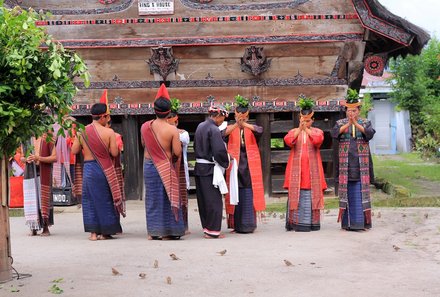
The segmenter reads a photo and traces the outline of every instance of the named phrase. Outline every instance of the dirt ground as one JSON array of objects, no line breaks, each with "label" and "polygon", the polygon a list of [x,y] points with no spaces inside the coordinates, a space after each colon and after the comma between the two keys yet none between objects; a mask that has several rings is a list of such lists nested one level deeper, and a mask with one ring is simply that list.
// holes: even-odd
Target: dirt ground
[{"label": "dirt ground", "polygon": [[[195,199],[190,199],[190,235],[179,241],[150,241],[146,239],[145,214],[143,201],[128,201],[127,218],[122,220],[124,234],[113,240],[90,242],[83,230],[81,210],[74,207],[56,208],[62,212],[56,214],[51,237],[29,237],[23,216],[10,218],[13,260],[13,266],[20,275],[20,279],[0,285],[0,296],[53,296],[59,287],[62,291],[61,296],[259,296],[440,296],[440,208],[374,209],[373,229],[366,232],[343,232],[336,221],[337,211],[333,210],[323,214],[321,231],[311,233],[297,233],[284,231],[284,219],[269,213],[263,221],[259,221],[257,231],[253,234],[231,234],[226,232],[226,238],[213,240],[203,239]],[[175,254],[180,260],[171,260],[170,253]],[[293,265],[287,266],[284,260],[288,260]],[[217,252],[227,250],[223,256]],[[157,259],[158,267],[153,266]]]}]

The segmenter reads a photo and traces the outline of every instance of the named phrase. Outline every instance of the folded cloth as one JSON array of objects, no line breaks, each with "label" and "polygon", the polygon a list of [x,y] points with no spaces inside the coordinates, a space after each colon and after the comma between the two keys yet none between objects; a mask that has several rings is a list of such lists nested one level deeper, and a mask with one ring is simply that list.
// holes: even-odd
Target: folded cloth
[{"label": "folded cloth", "polygon": [[233,205],[238,205],[239,199],[238,175],[238,166],[237,161],[233,158],[232,157],[231,164],[231,170],[229,180],[230,189],[229,190],[230,200],[230,204]]},{"label": "folded cloth", "polygon": [[225,169],[216,162],[215,161],[211,161],[204,159],[198,158],[197,157],[196,162],[202,164],[212,164],[214,165],[213,176],[213,180],[212,184],[217,188],[219,189],[221,194],[225,194],[228,193],[228,189],[224,176]]},{"label": "folded cloth", "polygon": [[23,183],[24,203],[24,214],[26,223],[30,228],[32,230],[40,230],[40,223],[38,210],[39,206],[39,187],[38,189],[39,182],[39,178],[32,178],[30,179],[24,179]]}]

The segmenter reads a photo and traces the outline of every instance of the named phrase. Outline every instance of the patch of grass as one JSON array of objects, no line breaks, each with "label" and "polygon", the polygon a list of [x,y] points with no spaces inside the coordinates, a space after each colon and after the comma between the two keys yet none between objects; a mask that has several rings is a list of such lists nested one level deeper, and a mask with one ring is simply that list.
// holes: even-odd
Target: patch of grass
[{"label": "patch of grass", "polygon": [[378,178],[383,179],[392,184],[402,186],[410,190],[412,194],[417,195],[426,194],[421,186],[421,181],[438,182],[440,183],[440,164],[423,160],[417,153],[405,153],[407,154],[391,155],[377,155],[373,156],[373,160],[375,175]]},{"label": "patch of grass", "polygon": [[53,294],[61,294],[65,291],[59,287],[58,286],[57,284],[53,284],[49,289],[48,292],[51,292]]},{"label": "patch of grass", "polygon": [[9,211],[9,217],[23,217],[24,215],[24,209],[22,208],[10,208]]},{"label": "patch of grass", "polygon": [[381,199],[373,200],[372,204],[374,208],[375,207],[440,207],[440,197],[421,197],[415,198],[409,197],[404,198],[397,198]]},{"label": "patch of grass", "polygon": [[276,202],[278,203],[274,203],[268,204],[267,203],[265,212],[279,212],[283,213],[286,212],[286,203],[282,203]]}]

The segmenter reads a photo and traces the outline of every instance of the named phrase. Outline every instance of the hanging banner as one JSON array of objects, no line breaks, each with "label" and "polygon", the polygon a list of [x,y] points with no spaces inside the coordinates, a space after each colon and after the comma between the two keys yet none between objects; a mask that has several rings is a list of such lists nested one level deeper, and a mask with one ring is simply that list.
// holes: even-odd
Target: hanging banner
[{"label": "hanging banner", "polygon": [[174,0],[138,0],[139,15],[152,15],[173,14],[174,12]]}]

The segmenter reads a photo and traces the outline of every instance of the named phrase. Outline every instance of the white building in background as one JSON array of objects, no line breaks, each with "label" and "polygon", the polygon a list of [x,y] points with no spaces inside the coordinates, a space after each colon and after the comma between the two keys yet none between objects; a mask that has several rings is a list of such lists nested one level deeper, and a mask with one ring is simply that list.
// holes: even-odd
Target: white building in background
[{"label": "white building in background", "polygon": [[411,152],[411,136],[410,115],[408,110],[397,111],[395,103],[391,102],[389,95],[393,90],[387,81],[392,75],[386,72],[381,77],[373,76],[364,71],[363,79],[360,94],[361,98],[366,93],[370,93],[373,100],[373,110],[369,111],[368,118],[377,132],[370,143],[371,152],[377,154],[394,154],[400,152]]}]

